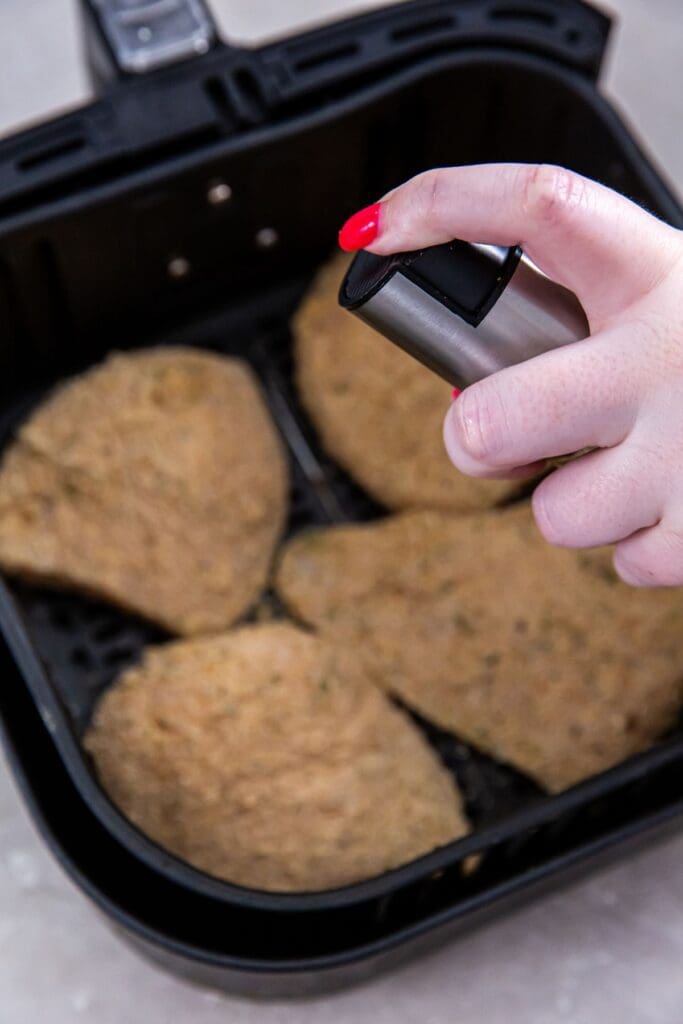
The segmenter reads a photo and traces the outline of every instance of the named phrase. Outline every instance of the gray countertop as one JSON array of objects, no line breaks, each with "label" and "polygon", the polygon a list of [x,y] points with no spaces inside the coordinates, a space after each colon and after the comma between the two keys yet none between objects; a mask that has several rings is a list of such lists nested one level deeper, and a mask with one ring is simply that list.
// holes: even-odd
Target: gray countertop
[{"label": "gray countertop", "polygon": [[[286,1002],[257,1004],[196,989],[145,964],[116,938],[79,892],[66,880],[35,834],[4,765],[0,764],[0,1024],[65,1024],[87,1019],[103,1024],[333,1024],[556,1024],[682,1024],[683,1012],[683,835],[629,858],[560,893],[485,927],[402,969],[347,992],[306,1003]],[[680,0],[612,0],[607,6],[623,17],[614,39],[605,84],[671,179],[683,187],[683,10]],[[89,95],[79,56],[73,0],[2,0],[0,7],[0,132],[85,100]],[[224,32],[237,41],[253,41],[371,5],[340,0],[213,0]]]}]

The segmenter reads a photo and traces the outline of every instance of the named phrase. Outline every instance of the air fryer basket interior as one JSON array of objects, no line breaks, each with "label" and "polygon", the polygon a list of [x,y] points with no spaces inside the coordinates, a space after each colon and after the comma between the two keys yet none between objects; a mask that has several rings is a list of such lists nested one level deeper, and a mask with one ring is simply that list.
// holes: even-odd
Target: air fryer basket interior
[{"label": "air fryer basket interior", "polygon": [[[322,97],[317,109],[239,141],[208,144],[197,157],[173,160],[164,169],[98,192],[77,207],[66,203],[51,220],[23,218],[16,229],[43,301],[40,343],[29,291],[12,287],[12,260],[0,261],[0,305],[5,291],[12,343],[4,349],[1,422],[3,440],[52,383],[100,358],[106,350],[163,342],[195,344],[245,356],[263,380],[271,409],[290,450],[292,473],[290,534],[310,524],[363,520],[382,513],[320,450],[291,386],[289,319],[320,261],[332,249],[339,224],[353,210],[422,168],[447,164],[507,160],[560,163],[616,187],[663,217],[681,223],[681,211],[589,79],[538,58],[491,51],[435,57],[425,64],[352,89],[344,96]],[[73,787],[74,822],[87,811],[94,850],[113,838],[120,864],[134,887],[123,891],[115,880],[94,882],[97,866],[80,867],[82,885],[101,888],[120,907],[130,908],[132,890],[149,928],[222,955],[266,956],[274,960],[335,953],[357,929],[374,942],[460,902],[464,907],[493,890],[598,841],[603,830],[628,825],[638,814],[663,813],[674,792],[668,773],[683,759],[680,737],[560,797],[544,797],[529,781],[438,731],[422,726],[464,789],[476,834],[396,871],[335,893],[296,897],[254,893],[208,878],[155,847],[118,814],[100,789],[79,741],[97,696],[148,642],[164,639],[156,629],[78,596],[52,593],[12,582],[0,594],[0,617],[9,646],[51,735],[51,748]],[[229,181],[235,201],[222,213],[198,201],[215,177]],[[166,253],[180,251],[194,267],[189,280],[168,287]],[[29,777],[36,777],[27,743],[12,741],[15,756]],[[253,242],[262,227],[275,227],[280,244],[262,249]],[[473,875],[462,868],[473,852],[485,855]],[[316,923],[299,930],[294,923],[305,910]],[[103,252],[99,267],[90,254]]]}]

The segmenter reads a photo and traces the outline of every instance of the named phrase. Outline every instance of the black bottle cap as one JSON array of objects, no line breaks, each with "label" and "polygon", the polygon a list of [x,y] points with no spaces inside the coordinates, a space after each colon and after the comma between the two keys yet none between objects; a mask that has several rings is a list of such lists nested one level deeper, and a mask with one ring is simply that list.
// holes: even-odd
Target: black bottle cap
[{"label": "black bottle cap", "polygon": [[458,240],[416,251],[380,257],[362,250],[356,255],[342,284],[338,300],[345,309],[357,310],[379,291],[397,273],[401,273],[471,324],[478,325],[493,305],[515,270],[521,254],[519,247],[503,250],[499,259],[482,248]]}]

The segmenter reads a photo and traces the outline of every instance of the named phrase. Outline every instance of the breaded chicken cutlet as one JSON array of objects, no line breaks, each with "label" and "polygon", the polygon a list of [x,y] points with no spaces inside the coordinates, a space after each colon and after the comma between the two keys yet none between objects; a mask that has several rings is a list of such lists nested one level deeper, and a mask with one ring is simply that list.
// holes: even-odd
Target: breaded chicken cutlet
[{"label": "breaded chicken cutlet", "polygon": [[59,386],[20,428],[0,464],[0,568],[42,583],[82,590],[152,620],[174,633],[191,634],[224,629],[246,611],[264,588],[286,515],[288,482],[285,454],[253,373],[242,360],[178,346],[112,355],[101,365]]},{"label": "breaded chicken cutlet", "polygon": [[525,772],[551,791],[560,791],[644,749],[676,722],[683,698],[683,594],[677,590],[638,591],[617,580],[607,551],[575,552],[550,547],[536,530],[528,504],[501,511],[456,518],[436,512],[405,513],[376,523],[315,530],[295,537],[284,550],[277,578],[278,591],[294,615],[331,642],[355,652],[368,678],[434,723]]},{"label": "breaded chicken cutlet", "polygon": [[178,642],[147,650],[140,665],[125,672],[100,701],[85,742],[105,788],[124,814],[151,838],[204,872],[244,886],[273,891],[308,891],[332,888],[377,875],[463,835],[467,830],[459,794],[448,772],[409,719],[363,678],[357,661],[291,624],[250,625],[219,636]]}]

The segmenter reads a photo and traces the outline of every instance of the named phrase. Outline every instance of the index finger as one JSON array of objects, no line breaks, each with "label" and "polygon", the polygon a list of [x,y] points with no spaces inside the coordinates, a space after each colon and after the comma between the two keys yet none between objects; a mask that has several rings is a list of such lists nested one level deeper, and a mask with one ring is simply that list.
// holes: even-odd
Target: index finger
[{"label": "index finger", "polygon": [[678,233],[615,191],[563,168],[548,165],[486,164],[430,170],[413,178],[390,193],[380,204],[377,237],[366,249],[380,255],[426,247],[459,238],[468,241],[511,246],[520,244],[533,261],[551,278],[578,294],[594,326],[638,299],[657,284],[670,265]]}]

